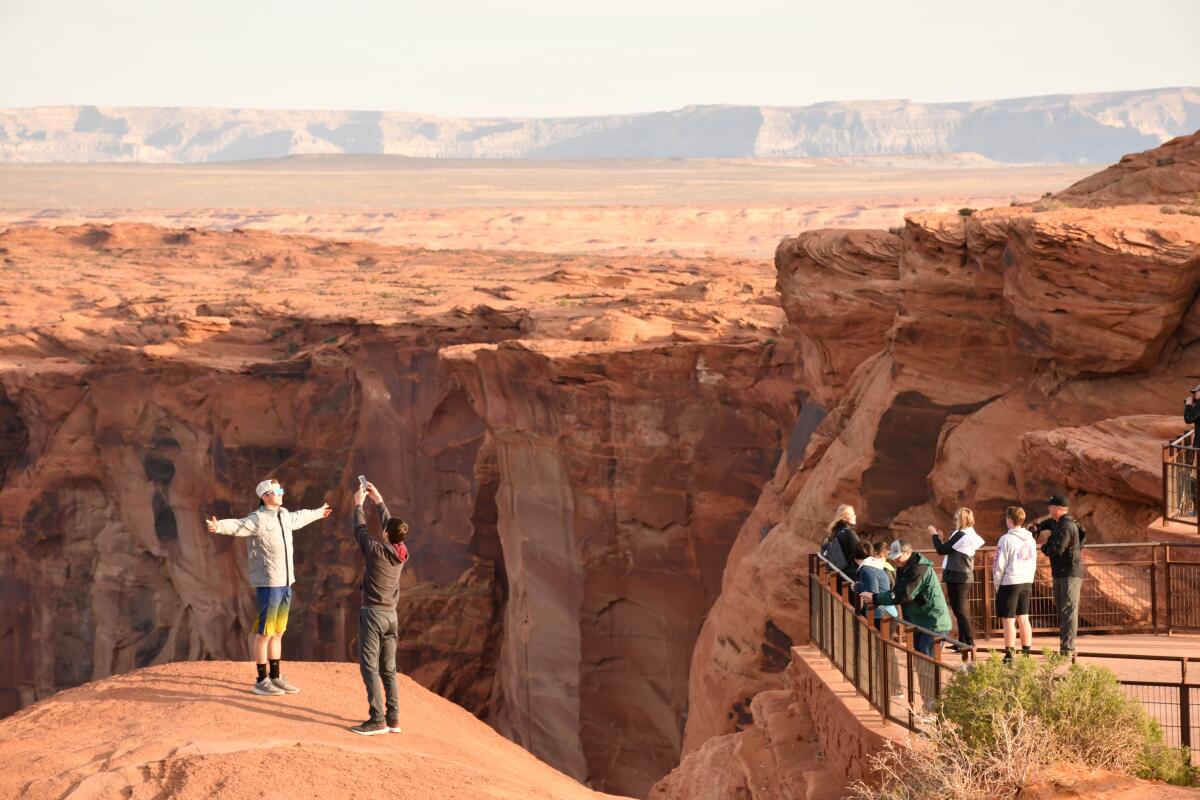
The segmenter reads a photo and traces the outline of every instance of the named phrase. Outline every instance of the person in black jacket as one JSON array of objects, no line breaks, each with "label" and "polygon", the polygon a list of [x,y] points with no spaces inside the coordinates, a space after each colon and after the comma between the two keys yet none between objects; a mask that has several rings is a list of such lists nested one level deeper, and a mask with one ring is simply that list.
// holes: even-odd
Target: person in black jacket
[{"label": "person in black jacket", "polygon": [[844,504],[838,507],[827,529],[826,544],[830,545],[830,549],[835,549],[835,558],[829,559],[852,580],[856,580],[858,568],[856,559],[860,545],[860,540],[854,528],[856,517],[854,507]]},{"label": "person in black jacket", "polygon": [[1068,499],[1063,495],[1055,493],[1047,501],[1049,517],[1036,526],[1037,533],[1050,530],[1050,536],[1040,550],[1050,559],[1054,597],[1060,625],[1060,652],[1064,655],[1073,655],[1078,624],[1078,610],[1080,594],[1084,573],[1081,550],[1087,536],[1070,515]]},{"label": "person in black jacket", "polygon": [[[408,523],[390,515],[380,493],[371,483],[355,492],[354,535],[366,562],[362,586],[362,606],[360,612],[358,639],[360,670],[367,691],[370,713],[368,720],[350,729],[364,736],[391,732],[399,733],[398,685],[396,671],[397,606],[399,597],[399,581],[409,555],[405,543],[409,530]],[[375,504],[386,541],[374,538],[369,531],[363,506],[368,495]],[[380,691],[381,678],[386,705]]]}]

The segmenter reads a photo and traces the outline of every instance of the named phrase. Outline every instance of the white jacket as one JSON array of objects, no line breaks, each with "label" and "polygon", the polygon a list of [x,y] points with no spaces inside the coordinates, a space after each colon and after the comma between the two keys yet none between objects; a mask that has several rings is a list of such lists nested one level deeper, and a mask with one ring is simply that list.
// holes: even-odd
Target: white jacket
[{"label": "white jacket", "polygon": [[1009,585],[1032,584],[1036,573],[1037,561],[1037,549],[1035,539],[1029,531],[1023,528],[1008,529],[998,542],[993,564],[993,577],[995,585]]},{"label": "white jacket", "polygon": [[225,519],[217,522],[217,532],[221,534],[247,538],[247,551],[249,566],[249,576],[252,587],[285,587],[295,582],[294,551],[292,540],[293,531],[323,518],[323,509],[302,510],[291,512],[282,507],[273,511],[261,505],[257,510],[240,519]]}]

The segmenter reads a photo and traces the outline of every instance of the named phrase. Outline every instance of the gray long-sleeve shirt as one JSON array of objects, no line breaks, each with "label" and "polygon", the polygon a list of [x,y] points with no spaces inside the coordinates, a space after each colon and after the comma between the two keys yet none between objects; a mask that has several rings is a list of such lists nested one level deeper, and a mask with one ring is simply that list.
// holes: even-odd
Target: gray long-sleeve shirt
[{"label": "gray long-sleeve shirt", "polygon": [[[362,586],[362,607],[395,609],[398,603],[400,578],[405,564],[400,558],[393,545],[372,536],[367,525],[365,512],[363,506],[356,506],[354,512],[354,534],[366,563]],[[382,526],[391,518],[386,506],[381,502],[375,505]]]}]

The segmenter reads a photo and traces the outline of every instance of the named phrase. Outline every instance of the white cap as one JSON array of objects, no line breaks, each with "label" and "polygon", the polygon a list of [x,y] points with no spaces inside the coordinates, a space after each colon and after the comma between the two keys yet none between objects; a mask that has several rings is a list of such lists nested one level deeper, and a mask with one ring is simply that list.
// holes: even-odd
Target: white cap
[{"label": "white cap", "polygon": [[274,479],[268,479],[259,483],[256,488],[256,496],[260,498],[267,492],[279,487],[278,481]]}]

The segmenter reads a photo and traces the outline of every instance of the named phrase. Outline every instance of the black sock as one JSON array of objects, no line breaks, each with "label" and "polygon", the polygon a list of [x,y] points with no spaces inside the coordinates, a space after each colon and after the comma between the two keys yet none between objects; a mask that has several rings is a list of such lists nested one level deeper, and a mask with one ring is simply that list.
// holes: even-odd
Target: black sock
[{"label": "black sock", "polygon": [[280,677],[280,659],[269,659],[270,671],[270,678],[277,679]]},{"label": "black sock", "polygon": [[1011,662],[1013,660],[1014,652],[1014,648],[1005,648],[1005,653],[1003,661],[1007,662]]},{"label": "black sock", "polygon": [[1025,656],[1031,656],[1031,646],[1022,646],[1022,654]]},{"label": "black sock", "polygon": [[267,665],[261,663],[256,665],[257,669],[257,674],[259,682],[267,678]]}]

